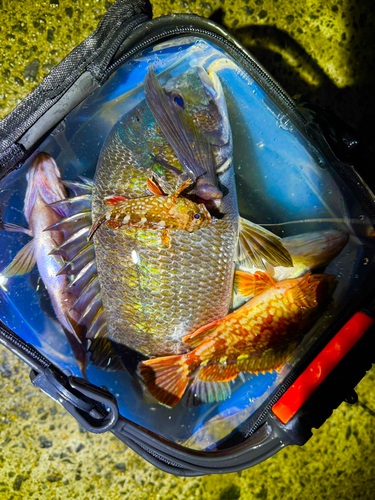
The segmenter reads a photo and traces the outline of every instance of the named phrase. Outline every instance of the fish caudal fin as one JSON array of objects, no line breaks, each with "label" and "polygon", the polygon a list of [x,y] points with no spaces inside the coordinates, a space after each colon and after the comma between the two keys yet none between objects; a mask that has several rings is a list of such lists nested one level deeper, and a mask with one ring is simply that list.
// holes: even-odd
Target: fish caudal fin
[{"label": "fish caudal fin", "polygon": [[241,266],[250,267],[257,267],[261,269],[265,269],[265,265],[264,261],[273,266],[293,267],[293,262],[290,254],[283,244],[281,239],[266,229],[243,218],[240,218],[240,230],[237,248],[234,260]]},{"label": "fish caudal fin", "polygon": [[24,246],[17,254],[13,260],[2,272],[1,275],[7,278],[18,275],[23,275],[29,273],[33,268],[36,263],[37,257],[37,246],[36,241],[37,240],[33,239]]},{"label": "fish caudal fin", "polygon": [[185,355],[170,356],[163,357],[141,362],[139,369],[140,374],[144,381],[147,388],[151,395],[157,399],[160,403],[170,407],[175,406],[181,399],[188,385],[190,378],[190,371],[188,363],[187,365]]}]

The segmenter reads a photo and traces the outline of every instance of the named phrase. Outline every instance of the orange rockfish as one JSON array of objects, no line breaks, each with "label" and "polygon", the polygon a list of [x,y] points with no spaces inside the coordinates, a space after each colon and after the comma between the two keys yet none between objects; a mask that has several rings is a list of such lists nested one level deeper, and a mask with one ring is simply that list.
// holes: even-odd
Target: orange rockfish
[{"label": "orange rockfish", "polygon": [[278,369],[297,346],[306,330],[310,325],[319,305],[328,298],[332,291],[335,279],[332,275],[307,273],[304,277],[276,283],[268,274],[259,271],[252,275],[243,273],[237,284],[238,288],[252,286],[255,297],[234,312],[221,319],[208,324],[183,339],[192,350],[186,354],[162,357],[145,361],[140,364],[140,373],[150,393],[162,404],[172,407],[178,403],[192,380],[191,390],[201,403],[225,400],[230,394],[229,382],[235,379],[241,371],[256,373]]},{"label": "orange rockfish", "polygon": [[104,223],[109,227],[113,229],[117,229],[123,227],[134,227],[144,229],[161,230],[161,240],[165,246],[170,247],[171,243],[170,230],[184,230],[188,232],[193,232],[201,228],[208,226],[212,222],[212,218],[209,212],[203,203],[198,204],[185,197],[180,196],[182,192],[190,186],[193,182],[189,179],[181,184],[175,193],[168,196],[165,196],[158,186],[149,177],[147,180],[147,188],[156,196],[152,196],[130,199],[119,196],[110,197],[105,200],[107,205],[112,206],[92,227],[88,237],[90,238],[99,226]]}]

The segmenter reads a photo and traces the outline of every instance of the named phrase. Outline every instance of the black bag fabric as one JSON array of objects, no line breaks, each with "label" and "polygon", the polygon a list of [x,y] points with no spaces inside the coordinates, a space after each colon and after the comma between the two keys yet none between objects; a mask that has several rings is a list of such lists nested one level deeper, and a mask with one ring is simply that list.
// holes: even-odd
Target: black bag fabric
[{"label": "black bag fabric", "polygon": [[[374,281],[375,255],[373,243],[374,195],[355,170],[363,158],[363,149],[351,130],[328,113],[302,100],[294,101],[262,67],[223,27],[195,15],[176,15],[152,20],[149,2],[119,0],[110,7],[93,34],[68,55],[19,106],[0,123],[1,239],[0,342],[31,366],[31,382],[64,406],[89,432],[111,432],[154,465],[170,473],[187,476],[238,471],[259,463],[289,444],[303,444],[345,398],[353,400],[353,389],[373,362]],[[44,253],[33,271],[27,252],[32,214],[40,187],[31,176],[46,163],[56,186],[69,192],[42,205],[42,209],[55,210],[54,228],[66,238]],[[157,198],[165,203],[167,198],[193,204],[192,222],[199,223],[206,217],[207,227],[185,230],[179,216],[164,215],[161,226],[144,226],[150,221],[136,213],[134,226],[125,226],[134,214],[110,212],[119,203],[147,203]],[[121,297],[114,310],[102,297],[109,294],[104,275],[108,261],[114,269],[111,285],[127,280],[149,298],[161,295],[153,282],[161,283],[162,302],[146,306],[150,318],[161,310],[165,315],[165,347],[145,335],[155,324],[142,322],[144,311],[132,296],[114,290],[113,301]],[[288,340],[267,343],[251,357],[251,337],[259,320],[267,337],[273,334],[261,318],[273,325],[283,293],[297,315],[319,304],[318,313],[281,333]],[[65,324],[57,312],[85,269],[98,288],[80,285],[76,301],[85,305],[78,324]],[[216,327],[234,316],[238,324],[252,319],[234,355],[230,349],[239,340],[228,326],[224,337]],[[42,267],[52,254],[62,261],[63,269],[50,275],[42,290],[34,288],[28,274],[44,282]],[[184,268],[191,277],[181,290],[163,276],[166,269],[158,264],[159,253],[177,275]],[[169,362],[174,357],[181,366],[195,365],[182,391],[173,392],[180,381]],[[216,228],[231,215],[231,242],[217,244]],[[132,282],[117,267],[126,259],[142,279]],[[169,325],[176,325],[175,316],[188,300],[190,310],[175,327],[177,334],[167,337]],[[56,300],[51,291],[62,274],[70,284]],[[134,336],[114,326],[118,317],[136,327]],[[266,293],[281,284],[285,287],[268,306]],[[187,356],[207,354],[212,339],[219,339],[212,349],[215,355],[197,360]],[[114,259],[100,262],[105,248],[117,248]],[[251,236],[240,250],[236,249],[243,229]],[[202,317],[194,328],[187,324],[198,308]],[[130,160],[112,153],[124,145]],[[123,160],[124,170],[134,167],[136,174],[127,177],[119,167]],[[130,235],[120,239],[119,218]],[[216,299],[221,303],[222,311],[210,314]],[[76,238],[82,246],[74,246],[75,256],[69,246]],[[260,313],[243,308],[256,303]],[[134,230],[137,248],[129,242]],[[227,269],[223,279],[218,261]],[[107,184],[122,183],[120,188],[108,188]],[[176,302],[167,307],[168,293]],[[166,359],[169,368],[157,372]],[[209,129],[216,118],[221,127]],[[168,260],[175,250],[177,264]],[[199,277],[210,268],[206,282]],[[253,292],[245,294],[250,279]],[[189,254],[190,244],[200,250]],[[204,327],[209,336],[198,337]],[[287,270],[302,267],[295,275]],[[147,367],[156,366],[154,376]],[[33,201],[28,211],[26,200]]]},{"label": "black bag fabric", "polygon": [[[143,1],[129,2],[125,0],[120,0],[110,7],[94,32],[76,48],[44,78],[43,82],[20,103],[15,110],[2,120],[0,132],[0,147],[2,172],[6,175],[7,171],[23,159],[28,150],[28,146],[23,144],[22,138],[27,131],[43,117],[38,127],[37,135],[41,136],[46,133],[53,122],[63,117],[66,110],[66,103],[59,106],[53,110],[53,118],[46,114],[50,108],[60,101],[63,95],[70,89],[70,94],[74,94],[73,101],[78,102],[84,95],[88,95],[96,86],[100,85],[104,74],[119,45],[127,38],[138,25],[150,19],[152,14],[149,2]],[[87,70],[91,78],[77,82]],[[70,96],[65,97],[70,101]]]}]

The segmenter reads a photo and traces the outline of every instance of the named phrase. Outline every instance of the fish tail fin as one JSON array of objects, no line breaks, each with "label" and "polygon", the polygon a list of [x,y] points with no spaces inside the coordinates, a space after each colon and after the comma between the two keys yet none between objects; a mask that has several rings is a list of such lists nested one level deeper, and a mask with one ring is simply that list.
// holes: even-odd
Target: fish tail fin
[{"label": "fish tail fin", "polygon": [[268,230],[241,217],[240,220],[240,230],[237,248],[234,260],[242,266],[251,267],[256,267],[261,269],[265,269],[264,261],[273,266],[293,267],[293,263],[292,258],[289,252],[283,244],[280,238]]},{"label": "fish tail fin", "polygon": [[197,406],[203,404],[212,403],[227,400],[231,395],[231,387],[229,382],[213,381],[203,381],[196,377],[195,377],[192,383],[189,387],[186,400],[186,406]]},{"label": "fish tail fin", "polygon": [[24,246],[17,254],[13,260],[2,272],[1,275],[7,278],[18,275],[23,275],[29,273],[35,265],[37,258],[37,244],[35,239],[33,239]]},{"label": "fish tail fin", "polygon": [[143,379],[150,394],[156,398],[160,403],[170,407],[174,406],[179,402],[185,391],[189,383],[191,371],[189,365],[186,361],[186,355],[176,355],[172,356],[162,357],[144,361],[140,365],[139,370],[140,374]]}]

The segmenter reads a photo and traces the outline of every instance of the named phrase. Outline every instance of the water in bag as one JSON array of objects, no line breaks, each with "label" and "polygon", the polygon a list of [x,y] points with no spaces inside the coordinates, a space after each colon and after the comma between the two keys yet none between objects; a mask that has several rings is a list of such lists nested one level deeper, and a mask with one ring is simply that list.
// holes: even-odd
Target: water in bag
[{"label": "water in bag", "polygon": [[224,51],[203,38],[181,37],[154,46],[123,64],[103,85],[66,117],[20,170],[9,175],[1,184],[0,320],[65,371],[107,388],[116,396],[122,416],[170,440],[198,450],[213,450],[239,425],[252,416],[324,330],[360,290],[374,266],[373,225],[350,186],[277,107],[263,89]]}]

